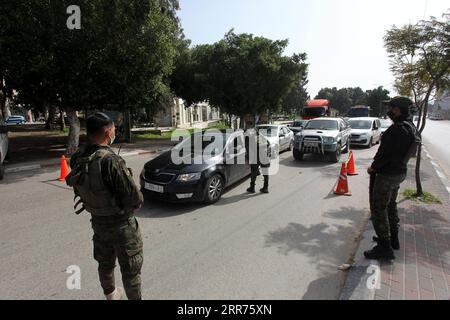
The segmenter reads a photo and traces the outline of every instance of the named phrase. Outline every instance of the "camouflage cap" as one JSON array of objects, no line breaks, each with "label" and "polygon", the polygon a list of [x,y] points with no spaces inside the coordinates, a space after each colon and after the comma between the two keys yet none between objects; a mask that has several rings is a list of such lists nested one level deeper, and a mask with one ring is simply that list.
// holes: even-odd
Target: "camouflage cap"
[{"label": "camouflage cap", "polygon": [[410,98],[398,96],[391,99],[392,100],[383,101],[383,104],[395,108],[395,107],[400,109],[400,111],[404,114],[408,114],[410,113],[410,109],[414,104],[414,103]]}]

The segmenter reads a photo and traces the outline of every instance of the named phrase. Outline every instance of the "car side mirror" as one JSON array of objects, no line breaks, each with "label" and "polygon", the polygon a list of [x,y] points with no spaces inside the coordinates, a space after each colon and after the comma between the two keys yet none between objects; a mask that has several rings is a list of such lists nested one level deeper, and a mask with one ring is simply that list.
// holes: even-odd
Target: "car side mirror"
[{"label": "car side mirror", "polygon": [[0,125],[0,134],[4,134],[8,133],[8,127],[5,125]]}]

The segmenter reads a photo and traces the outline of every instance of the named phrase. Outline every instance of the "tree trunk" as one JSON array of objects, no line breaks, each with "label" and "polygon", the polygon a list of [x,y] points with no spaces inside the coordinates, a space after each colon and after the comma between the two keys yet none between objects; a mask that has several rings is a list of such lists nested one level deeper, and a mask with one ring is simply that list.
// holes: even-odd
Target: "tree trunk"
[{"label": "tree trunk", "polygon": [[63,132],[64,132],[65,128],[64,113],[64,109],[62,108],[60,108],[60,131]]},{"label": "tree trunk", "polygon": [[423,189],[421,181],[420,171],[421,163],[422,145],[419,145],[417,154],[416,165],[415,175],[416,183],[416,191],[417,189],[416,195],[418,196],[422,196],[424,192],[423,193]]},{"label": "tree trunk", "polygon": [[131,143],[131,119],[130,110],[128,109],[127,108],[124,112],[124,134],[125,142],[130,143]]},{"label": "tree trunk", "polygon": [[80,124],[80,122],[77,116],[77,114],[75,110],[71,108],[66,108],[70,129],[69,128],[68,145],[66,153],[69,156],[76,152],[79,146]]},{"label": "tree trunk", "polygon": [[244,117],[240,117],[240,124],[239,129],[240,129],[244,130],[245,128],[245,121]]},{"label": "tree trunk", "polygon": [[56,107],[52,106],[50,106],[49,109],[48,117],[46,121],[46,130],[54,130],[54,124],[56,111]]}]

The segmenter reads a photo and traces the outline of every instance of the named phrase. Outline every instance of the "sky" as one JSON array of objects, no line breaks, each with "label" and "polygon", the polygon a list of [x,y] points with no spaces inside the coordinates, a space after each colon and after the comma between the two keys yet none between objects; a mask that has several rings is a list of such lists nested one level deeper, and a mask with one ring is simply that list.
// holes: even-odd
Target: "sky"
[{"label": "sky", "polygon": [[434,16],[439,17],[450,8],[450,0],[180,0],[181,9],[179,14],[186,37],[192,40],[192,44],[210,44],[222,39],[229,30],[234,28],[236,33],[249,33],[274,40],[289,39],[289,46],[284,54],[289,55],[296,53],[308,53],[309,75],[308,91],[312,98],[324,87],[361,87],[364,91],[382,86],[391,91],[391,95],[395,92],[392,86],[394,79],[390,71],[389,59],[384,47],[383,36],[393,25],[400,26]]}]

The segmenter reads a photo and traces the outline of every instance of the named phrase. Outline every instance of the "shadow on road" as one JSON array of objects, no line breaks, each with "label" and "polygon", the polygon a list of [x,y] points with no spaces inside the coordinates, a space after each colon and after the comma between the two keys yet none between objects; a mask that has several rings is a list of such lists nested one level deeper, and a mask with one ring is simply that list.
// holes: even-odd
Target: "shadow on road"
[{"label": "shadow on road", "polygon": [[226,195],[242,184],[247,182],[248,176],[226,188],[222,197],[217,203],[210,205],[202,203],[177,203],[165,202],[157,199],[146,197],[144,207],[138,212],[137,216],[143,218],[167,218],[190,213],[202,208],[210,206],[222,206],[241,201],[251,197],[258,196],[244,193],[228,197]]},{"label": "shadow on road", "polygon": [[[336,224],[330,223],[321,223],[309,226],[305,226],[297,223],[291,223],[283,228],[269,232],[266,236],[265,243],[265,247],[277,247],[278,251],[281,255],[300,254],[307,256],[311,261],[324,276],[329,276],[330,273],[336,273],[338,266],[348,262],[352,258],[356,251],[360,235],[367,222],[367,218],[369,214],[368,210],[363,210],[351,207],[343,207],[336,210],[325,212],[323,216],[336,220]],[[338,220],[346,220],[347,223],[338,222]]]},{"label": "shadow on road", "polygon": [[343,273],[336,273],[318,279],[311,282],[308,287],[307,291],[302,298],[302,300],[336,300],[340,297],[335,295],[336,292],[340,292],[340,290],[343,286],[345,282],[345,277]]},{"label": "shadow on road", "polygon": [[[5,175],[4,179],[0,181],[0,186],[3,185],[7,185],[20,182],[28,181],[32,178],[36,176],[37,176],[50,173],[54,173],[55,175],[55,179],[59,178],[59,171],[57,171],[56,167],[52,168],[52,167],[48,168],[42,168],[28,171],[18,172],[13,172],[5,173]],[[44,183],[47,181],[39,181]]]}]

